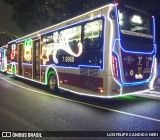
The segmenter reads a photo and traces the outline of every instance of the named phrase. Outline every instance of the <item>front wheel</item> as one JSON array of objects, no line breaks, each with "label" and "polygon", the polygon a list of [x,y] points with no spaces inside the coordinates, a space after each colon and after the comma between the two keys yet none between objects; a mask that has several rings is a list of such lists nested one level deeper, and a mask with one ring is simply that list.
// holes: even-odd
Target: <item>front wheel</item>
[{"label": "front wheel", "polygon": [[48,81],[48,86],[50,91],[54,93],[57,93],[58,92],[57,79],[55,75],[53,74],[51,74]]}]

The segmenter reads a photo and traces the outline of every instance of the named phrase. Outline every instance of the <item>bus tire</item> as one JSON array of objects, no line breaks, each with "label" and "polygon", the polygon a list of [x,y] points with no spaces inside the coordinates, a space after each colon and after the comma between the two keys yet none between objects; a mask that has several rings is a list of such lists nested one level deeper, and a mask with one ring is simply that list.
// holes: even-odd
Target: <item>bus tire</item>
[{"label": "bus tire", "polygon": [[55,74],[51,74],[48,80],[48,85],[49,91],[51,91],[53,93],[57,93],[60,91],[58,89],[57,78]]}]

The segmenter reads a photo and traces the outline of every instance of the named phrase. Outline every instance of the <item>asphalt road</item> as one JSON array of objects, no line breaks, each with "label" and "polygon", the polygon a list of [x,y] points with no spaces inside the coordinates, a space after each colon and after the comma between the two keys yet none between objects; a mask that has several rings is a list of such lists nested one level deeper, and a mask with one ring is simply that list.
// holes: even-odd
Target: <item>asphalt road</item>
[{"label": "asphalt road", "polygon": [[132,95],[111,99],[105,99],[82,96],[67,92],[62,92],[58,94],[52,94],[47,91],[45,86],[26,81],[19,79],[14,79],[7,75],[0,73],[0,131],[160,131],[160,100],[131,96]]}]

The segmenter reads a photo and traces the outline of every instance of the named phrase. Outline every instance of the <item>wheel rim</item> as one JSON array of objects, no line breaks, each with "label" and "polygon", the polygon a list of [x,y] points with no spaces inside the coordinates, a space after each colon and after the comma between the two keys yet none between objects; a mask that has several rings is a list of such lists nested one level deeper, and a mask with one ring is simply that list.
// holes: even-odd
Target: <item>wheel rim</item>
[{"label": "wheel rim", "polygon": [[49,80],[49,84],[51,89],[55,89],[56,85],[56,78],[55,80],[54,76],[51,76]]}]

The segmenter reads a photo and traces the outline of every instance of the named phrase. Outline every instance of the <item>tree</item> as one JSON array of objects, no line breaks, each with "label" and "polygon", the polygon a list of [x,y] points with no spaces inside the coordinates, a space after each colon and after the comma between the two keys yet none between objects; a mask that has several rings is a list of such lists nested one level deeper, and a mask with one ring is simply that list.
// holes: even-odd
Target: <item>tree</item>
[{"label": "tree", "polygon": [[[50,26],[67,19],[78,15],[90,10],[108,3],[114,2],[116,0],[4,0],[4,2],[13,6],[14,10],[14,12],[12,18],[21,29],[23,32],[28,33]],[[122,1],[129,5],[133,6],[152,13],[155,15],[160,15],[160,8],[156,5],[160,5],[160,1],[158,0],[151,0],[153,1],[145,0],[119,0],[117,1]]]},{"label": "tree", "polygon": [[100,0],[102,1],[96,0],[70,0],[23,0],[4,0],[4,2],[13,6],[14,10],[14,12],[12,18],[21,29],[23,31],[26,33],[32,32],[43,28],[57,23],[61,21],[65,20],[71,17],[76,16],[95,7],[97,7],[101,5],[111,1],[112,0]]}]

